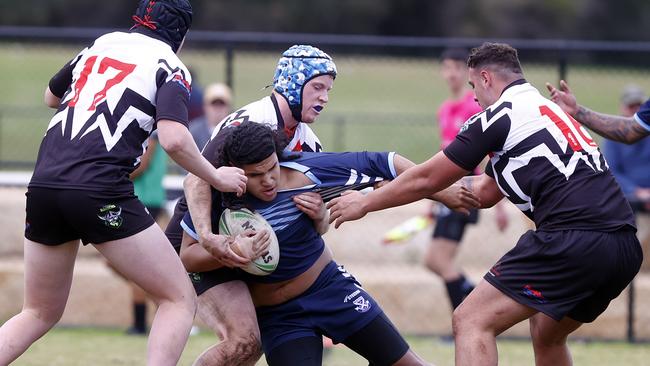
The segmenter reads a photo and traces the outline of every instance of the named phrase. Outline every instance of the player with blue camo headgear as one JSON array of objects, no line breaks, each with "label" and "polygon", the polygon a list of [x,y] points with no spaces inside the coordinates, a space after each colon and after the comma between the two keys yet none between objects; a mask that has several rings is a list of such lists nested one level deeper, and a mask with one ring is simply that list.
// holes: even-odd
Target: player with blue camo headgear
[{"label": "player with blue camo headgear", "polygon": [[287,101],[292,112],[292,116],[298,121],[302,121],[302,94],[304,85],[312,79],[318,76],[325,75],[331,75],[334,79],[337,74],[336,66],[332,59],[328,54],[317,48],[309,45],[294,45],[285,51],[278,62],[273,81],[274,90],[284,97]]}]

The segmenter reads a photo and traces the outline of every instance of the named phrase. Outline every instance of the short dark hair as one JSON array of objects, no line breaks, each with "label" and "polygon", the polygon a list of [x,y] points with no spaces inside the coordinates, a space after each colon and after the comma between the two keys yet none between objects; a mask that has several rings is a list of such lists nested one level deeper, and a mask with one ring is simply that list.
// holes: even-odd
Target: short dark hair
[{"label": "short dark hair", "polygon": [[[249,121],[237,126],[229,126],[220,131],[217,137],[221,146],[218,150],[218,156],[217,160],[218,166],[229,166],[233,165],[239,167],[245,165],[258,163],[275,153],[280,161],[284,159],[283,150],[288,145],[288,139],[283,131],[272,130],[268,125]],[[233,193],[228,193],[224,192],[222,195],[223,204],[225,207],[236,208],[246,207],[245,201]]]},{"label": "short dark hair", "polygon": [[245,122],[238,126],[232,126],[226,127],[219,133],[226,133],[223,145],[220,154],[219,162],[221,166],[226,166],[233,165],[239,167],[260,162],[269,157],[272,153],[276,153],[280,157],[284,148],[287,144],[286,138],[283,133],[271,129],[268,125],[254,122]]},{"label": "short dark hair", "polygon": [[440,57],[441,61],[449,59],[450,60],[458,61],[467,62],[468,57],[469,53],[468,50],[464,48],[455,47],[453,48],[448,48],[443,50]]},{"label": "short dark hair", "polygon": [[468,58],[467,63],[468,67],[475,69],[490,65],[498,66],[500,70],[499,71],[519,74],[523,74],[520,62],[519,62],[517,50],[508,44],[500,43],[492,43],[486,42],[480,46],[472,49]]}]

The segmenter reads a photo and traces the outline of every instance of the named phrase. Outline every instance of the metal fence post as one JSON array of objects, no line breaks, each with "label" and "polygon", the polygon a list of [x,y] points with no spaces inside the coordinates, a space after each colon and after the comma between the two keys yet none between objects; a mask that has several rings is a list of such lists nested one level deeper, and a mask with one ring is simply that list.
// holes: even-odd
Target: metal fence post
[{"label": "metal fence post", "polygon": [[629,285],[628,300],[628,306],[627,329],[627,341],[630,343],[634,343],[636,340],[635,336],[634,323],[634,311],[635,299],[634,280],[632,280]]},{"label": "metal fence post", "polygon": [[233,58],[234,60],[234,49],[231,43],[226,46],[225,60],[226,68],[225,73],[226,79],[226,83],[234,93],[233,67],[234,63]]}]

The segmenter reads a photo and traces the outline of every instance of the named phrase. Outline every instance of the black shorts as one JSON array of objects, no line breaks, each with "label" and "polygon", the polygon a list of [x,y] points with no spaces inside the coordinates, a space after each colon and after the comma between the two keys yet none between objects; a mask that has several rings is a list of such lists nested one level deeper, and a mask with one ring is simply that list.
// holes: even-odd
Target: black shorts
[{"label": "black shorts", "polygon": [[202,294],[211,288],[220,284],[237,280],[244,280],[243,273],[240,269],[224,267],[208,272],[189,272],[188,274],[196,292],[197,296]]},{"label": "black shorts", "polygon": [[521,237],[516,246],[502,257],[484,277],[486,281],[517,302],[539,311],[559,321],[566,316],[577,321],[585,323],[592,322],[605,310],[612,299],[616,298],[631,281],[639,270],[643,256],[640,245],[632,228],[626,228],[613,232],[602,232],[573,230],[557,231],[528,231]]},{"label": "black shorts", "polygon": [[466,215],[452,210],[441,204],[439,204],[435,227],[432,234],[432,238],[443,238],[458,242],[461,241],[467,224],[472,224],[478,222],[478,210],[475,209],[470,211],[470,215]]},{"label": "black shorts", "polygon": [[27,190],[25,237],[32,241],[47,245],[59,245],[69,241],[81,239],[84,245],[89,243],[98,244],[128,237],[140,232],[153,225],[155,221],[147,211],[145,207],[132,192],[128,194],[99,191],[68,190],[31,187]]},{"label": "black shorts", "polygon": [[188,209],[183,195],[177,202],[175,206],[173,214],[169,221],[165,230],[165,234],[177,253],[180,253],[181,244],[182,242],[183,230],[180,224],[184,216]]}]

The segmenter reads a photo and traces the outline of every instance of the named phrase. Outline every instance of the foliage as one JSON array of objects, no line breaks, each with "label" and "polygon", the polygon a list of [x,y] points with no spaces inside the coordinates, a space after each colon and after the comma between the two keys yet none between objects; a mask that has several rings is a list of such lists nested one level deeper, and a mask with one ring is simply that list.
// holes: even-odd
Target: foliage
[{"label": "foliage", "polygon": [[[650,2],[643,0],[602,1],[598,0],[552,0],[546,1],[524,0],[366,0],[345,1],[341,0],[322,1],[280,0],[274,1],[252,0],[193,0],[194,13],[194,29],[209,30],[314,33],[397,35],[421,36],[527,38],[650,40]],[[132,23],[130,17],[138,3],[134,0],[115,0],[100,2],[81,0],[33,0],[11,1],[0,1],[0,24],[8,25],[100,27],[127,27]]]}]

